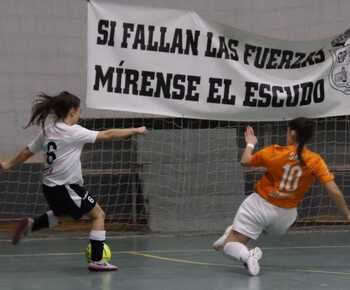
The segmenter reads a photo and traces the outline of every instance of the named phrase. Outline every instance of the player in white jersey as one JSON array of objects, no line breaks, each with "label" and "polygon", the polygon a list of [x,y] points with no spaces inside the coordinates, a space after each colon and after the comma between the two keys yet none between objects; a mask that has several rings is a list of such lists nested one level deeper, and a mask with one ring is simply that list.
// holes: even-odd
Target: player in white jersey
[{"label": "player in white jersey", "polygon": [[83,182],[80,157],[84,144],[104,140],[127,137],[136,134],[146,134],[146,127],[123,129],[111,129],[103,131],[95,131],[89,130],[77,124],[80,117],[80,99],[68,92],[62,92],[56,96],[50,96],[42,94],[37,97],[32,109],[32,114],[27,127],[34,125],[40,125],[43,131],[14,158],[8,161],[0,162],[0,169],[8,170],[19,164],[24,162],[40,151],[44,152],[44,167],[42,183],[44,195],[48,203],[50,210],[40,216],[33,218],[24,218],[18,222],[12,237],[12,243],[17,244],[19,240],[31,232],[53,227],[58,224],[59,218],[63,216],[70,216],[77,220],[86,214],[91,218],[92,226],[89,237],[91,245],[91,262],[87,268],[92,271],[113,271],[119,269],[102,259],[104,243],[106,234],[104,226],[105,214],[97,202],[83,186]]}]

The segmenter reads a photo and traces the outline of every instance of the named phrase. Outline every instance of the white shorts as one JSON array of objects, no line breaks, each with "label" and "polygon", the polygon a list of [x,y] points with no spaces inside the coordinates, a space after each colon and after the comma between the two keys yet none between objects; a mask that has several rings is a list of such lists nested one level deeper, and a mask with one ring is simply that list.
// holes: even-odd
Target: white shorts
[{"label": "white shorts", "polygon": [[279,235],[285,234],[296,219],[297,215],[297,208],[282,208],[274,205],[267,201],[258,194],[257,193],[253,193],[245,199],[239,208],[234,219],[232,229],[252,239],[256,240],[263,231],[274,234]]}]

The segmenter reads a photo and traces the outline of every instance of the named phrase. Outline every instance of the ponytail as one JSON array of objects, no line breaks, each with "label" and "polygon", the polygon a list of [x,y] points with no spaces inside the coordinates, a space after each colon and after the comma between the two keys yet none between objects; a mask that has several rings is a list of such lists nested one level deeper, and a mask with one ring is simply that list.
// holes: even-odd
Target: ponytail
[{"label": "ponytail", "polygon": [[32,107],[32,111],[30,119],[28,123],[25,127],[25,129],[33,125],[41,126],[44,131],[46,121],[51,112],[54,105],[54,97],[52,97],[43,93],[42,93],[38,95],[37,95],[34,101],[34,103]]},{"label": "ponytail", "polygon": [[299,142],[297,148],[297,154],[299,162],[303,165],[305,165],[305,163],[302,157],[302,152],[305,144],[303,143],[305,142]]},{"label": "ponytail", "polygon": [[45,125],[47,118],[51,115],[55,116],[55,121],[61,120],[65,119],[72,108],[76,109],[80,107],[80,99],[74,95],[66,91],[64,91],[56,96],[50,96],[43,93],[36,96],[32,107],[32,111],[30,119],[28,123],[25,128],[35,125],[40,126],[45,132]]},{"label": "ponytail", "polygon": [[298,143],[297,150],[297,156],[299,161],[302,165],[306,165],[303,159],[302,154],[305,144],[312,138],[314,129],[313,128],[313,121],[307,118],[297,118],[289,122],[289,129],[294,130],[296,134],[296,142]]}]

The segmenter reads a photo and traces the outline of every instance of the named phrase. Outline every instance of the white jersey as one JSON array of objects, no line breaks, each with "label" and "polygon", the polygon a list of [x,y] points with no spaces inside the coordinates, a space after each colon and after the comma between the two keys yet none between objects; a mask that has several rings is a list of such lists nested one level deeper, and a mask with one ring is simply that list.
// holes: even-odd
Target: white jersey
[{"label": "white jersey", "polygon": [[95,143],[98,131],[89,130],[79,125],[68,125],[62,122],[59,122],[48,125],[43,133],[39,134],[27,147],[33,153],[37,153],[43,150],[44,156],[43,184],[50,186],[73,184],[83,185],[83,181],[80,157],[84,144],[89,143]]}]

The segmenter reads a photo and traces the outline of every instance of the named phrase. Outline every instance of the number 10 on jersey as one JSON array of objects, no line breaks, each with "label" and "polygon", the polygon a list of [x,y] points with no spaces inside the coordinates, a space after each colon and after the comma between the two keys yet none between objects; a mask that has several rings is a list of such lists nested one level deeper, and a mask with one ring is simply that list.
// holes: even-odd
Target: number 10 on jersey
[{"label": "number 10 on jersey", "polygon": [[279,186],[279,190],[281,191],[288,192],[295,191],[298,187],[300,178],[302,175],[302,168],[298,165],[292,165],[288,164],[283,167],[284,173],[283,171],[283,176]]}]

